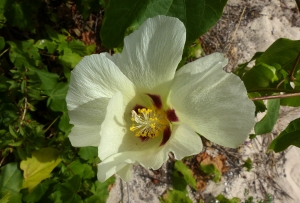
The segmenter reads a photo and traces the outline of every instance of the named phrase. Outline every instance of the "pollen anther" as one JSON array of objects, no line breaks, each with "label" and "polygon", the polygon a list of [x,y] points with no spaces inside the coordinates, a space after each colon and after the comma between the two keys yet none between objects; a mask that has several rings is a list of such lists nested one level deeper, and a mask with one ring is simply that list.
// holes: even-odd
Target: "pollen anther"
[{"label": "pollen anther", "polygon": [[139,108],[136,113],[136,111],[132,109],[132,116],[131,120],[134,121],[134,122],[130,128],[130,131],[135,131],[135,134],[137,137],[152,138],[159,136],[163,131],[169,124],[166,114],[163,110],[160,110],[155,107],[151,107],[149,108]]}]

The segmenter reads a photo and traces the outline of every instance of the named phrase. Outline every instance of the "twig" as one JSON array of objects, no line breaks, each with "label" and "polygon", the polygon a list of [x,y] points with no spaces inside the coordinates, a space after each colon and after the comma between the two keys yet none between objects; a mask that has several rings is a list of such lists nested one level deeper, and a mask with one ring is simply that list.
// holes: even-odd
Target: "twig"
[{"label": "twig", "polygon": [[280,82],[277,86],[276,88],[279,88],[282,83],[288,78],[291,80],[289,81],[295,81],[295,79],[294,74],[300,59],[300,52],[299,52],[294,64],[293,67],[292,71],[289,73],[287,77],[286,77],[281,81]]},{"label": "twig", "polygon": [[73,170],[67,165],[69,164],[67,164],[62,160],[61,162],[65,165],[72,174],[74,177],[75,175],[75,174]]},{"label": "twig", "polygon": [[1,159],[0,166],[1,167],[6,157],[4,157]]},{"label": "twig", "polygon": [[57,120],[60,116],[58,116],[47,128],[45,131],[46,133],[50,128]]},{"label": "twig", "polygon": [[0,54],[0,57],[9,50],[9,48],[5,50]]},{"label": "twig", "polygon": [[27,110],[27,98],[25,95],[24,100],[24,104],[25,102],[24,107],[24,109],[21,120],[20,125],[22,125],[25,118],[25,117]]},{"label": "twig", "polygon": [[289,75],[291,81],[294,81],[295,79],[294,74],[300,59],[300,52],[299,52],[294,64],[293,68]]},{"label": "twig", "polygon": [[253,98],[251,98],[252,101],[265,100],[273,99],[284,98],[295,97],[300,96],[300,93],[293,93],[291,94],[285,94],[279,95],[265,96]]},{"label": "twig", "polygon": [[246,9],[246,5],[243,9],[243,10],[240,16],[238,24],[233,34],[229,43],[229,48],[228,46],[227,54],[229,52],[232,44],[232,42],[235,37],[236,33],[239,28],[242,18]]},{"label": "twig", "polygon": [[270,88],[260,88],[256,89],[252,89],[247,92],[261,92],[265,91],[278,92],[283,92],[296,93],[300,93],[300,90],[292,90],[286,89]]}]

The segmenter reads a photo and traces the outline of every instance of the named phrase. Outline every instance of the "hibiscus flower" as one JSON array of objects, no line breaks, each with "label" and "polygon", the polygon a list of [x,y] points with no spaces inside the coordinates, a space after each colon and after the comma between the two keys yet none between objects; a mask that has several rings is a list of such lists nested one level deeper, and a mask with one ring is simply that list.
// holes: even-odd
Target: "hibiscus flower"
[{"label": "hibiscus flower", "polygon": [[71,79],[66,100],[68,106],[70,121],[74,126],[69,136],[72,145],[76,147],[93,146],[98,147],[98,155],[102,161],[98,166],[98,180],[104,181],[114,174],[118,174],[125,181],[130,180],[132,166],[139,164],[147,168],[158,169],[168,159],[168,155],[171,151],[178,160],[184,157],[200,153],[202,149],[201,139],[197,133],[218,144],[228,147],[237,147],[243,143],[254,124],[254,103],[248,99],[246,89],[240,78],[233,74],[227,73],[222,69],[227,63],[227,59],[220,53],[211,54],[190,63],[175,71],[182,57],[186,36],[186,30],[183,23],[176,18],[163,16],[158,16],[147,20],[135,32],[124,38],[124,47],[122,53],[111,55],[102,53],[84,57],[71,73]]}]

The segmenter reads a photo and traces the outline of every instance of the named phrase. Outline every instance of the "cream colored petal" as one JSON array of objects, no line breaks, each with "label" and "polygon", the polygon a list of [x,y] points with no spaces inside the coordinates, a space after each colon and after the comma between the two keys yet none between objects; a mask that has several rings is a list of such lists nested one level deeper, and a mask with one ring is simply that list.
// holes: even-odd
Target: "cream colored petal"
[{"label": "cream colored petal", "polygon": [[72,110],[78,106],[98,98],[110,98],[116,91],[120,91],[129,98],[133,97],[135,93],[133,84],[119,69],[116,65],[103,54],[95,54],[93,55],[87,56],[82,59],[71,73],[71,78],[69,88],[66,99],[69,110]]},{"label": "cream colored petal", "polygon": [[164,147],[166,151],[167,150],[173,152],[174,155],[177,160],[181,160],[183,158],[188,156],[195,155],[201,152],[203,145],[202,146],[202,141],[199,135],[196,134],[193,129],[191,129],[188,125],[184,124],[180,124],[182,125],[174,125],[173,130],[173,132],[170,140],[166,144]]},{"label": "cream colored petal", "polygon": [[154,146],[151,148],[146,148],[143,150],[136,151],[132,150],[127,151],[118,153],[111,156],[106,159],[98,165],[98,178],[100,181],[104,181],[116,172],[124,181],[129,181],[131,177],[131,169],[132,164],[141,164],[142,166],[156,170],[160,168],[168,159],[169,152],[173,152],[176,159],[181,159],[186,156],[194,155],[200,153],[202,149],[202,143],[200,137],[191,129],[187,125],[183,124],[174,126],[173,132],[168,142],[163,146]]},{"label": "cream colored petal", "polygon": [[163,96],[169,89],[168,83],[173,79],[177,66],[181,59],[186,37],[186,30],[182,22],[176,18],[163,16],[159,16],[148,19],[141,25],[139,29],[128,36],[124,40],[124,47],[122,53],[113,55],[111,58],[121,70],[136,86],[139,92],[150,93],[162,93]]},{"label": "cream colored petal", "polygon": [[93,146],[98,146],[100,139],[100,131],[101,123],[103,122],[106,110],[107,105],[109,100],[108,98],[99,98],[81,105],[74,109],[69,111],[70,123],[74,125],[71,132],[69,136],[71,143],[74,147]]},{"label": "cream colored petal", "polygon": [[132,177],[132,166],[134,165],[130,164],[127,164],[125,167],[116,172],[117,175],[120,176],[121,179],[126,182],[130,181]]},{"label": "cream colored petal", "polygon": [[248,99],[247,92],[243,83],[235,74],[227,73],[222,69],[226,64],[227,60],[220,54],[213,54],[197,60],[182,67],[176,74],[175,79],[170,92],[169,99],[170,106],[175,109],[176,113],[181,121],[187,124],[195,131],[199,133],[215,143],[228,147],[236,147],[243,143],[254,125],[254,115],[255,107],[252,101]]},{"label": "cream colored petal", "polygon": [[133,107],[129,101],[124,101],[123,96],[119,91],[110,100],[107,106],[107,113],[105,118],[101,126],[100,137],[101,135],[101,141],[98,150],[98,154],[101,160],[103,160],[113,155],[121,152],[145,150],[151,148],[155,146],[159,146],[161,139],[151,139],[146,142],[142,142],[139,138],[135,136],[134,132],[130,131],[129,129],[132,123],[131,119],[131,110],[130,106]]}]

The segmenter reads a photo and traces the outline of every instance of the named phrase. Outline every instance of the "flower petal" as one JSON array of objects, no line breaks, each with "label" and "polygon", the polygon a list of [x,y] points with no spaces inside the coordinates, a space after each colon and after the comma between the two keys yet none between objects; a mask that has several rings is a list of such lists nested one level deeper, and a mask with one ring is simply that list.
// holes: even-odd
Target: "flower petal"
[{"label": "flower petal", "polygon": [[103,54],[94,54],[83,58],[71,73],[71,79],[66,99],[69,111],[85,103],[95,99],[104,97],[109,98],[117,91],[123,92],[129,99],[134,93],[134,86],[130,80],[120,71],[118,67]]},{"label": "flower petal", "polygon": [[148,19],[141,25],[139,29],[128,36],[124,40],[124,47],[122,53],[111,56],[111,59],[132,82],[139,88],[137,91],[147,93],[160,93],[164,94],[170,88],[165,83],[170,81],[173,79],[177,66],[181,59],[185,42],[186,34],[186,30],[183,23],[176,18],[163,16],[159,16]]},{"label": "flower petal", "polygon": [[125,109],[129,106],[129,101],[124,101],[123,96],[120,92],[117,92],[110,100],[107,106],[107,112],[104,120],[101,126],[100,134],[101,138],[100,144],[98,148],[98,155],[101,160],[104,160],[108,157],[121,152],[145,150],[154,146],[159,146],[160,139],[150,139],[146,142],[143,142],[131,131],[129,129],[131,125],[131,109]]},{"label": "flower petal", "polygon": [[124,165],[126,166],[115,173],[120,176],[122,180],[127,182],[131,180],[132,176],[132,166],[134,165],[130,164],[126,164],[128,165]]},{"label": "flower petal", "polygon": [[[118,153],[106,159],[99,164],[98,165],[98,171],[97,176],[99,181],[102,182],[103,182],[113,175],[119,171],[120,171],[121,175],[125,175],[123,178],[128,178],[128,176],[124,174],[122,173],[124,172],[128,173],[128,164],[133,164],[133,162],[127,158],[128,153]],[[122,170],[124,169],[125,171]]]},{"label": "flower petal", "polygon": [[132,164],[140,164],[147,168],[151,168],[155,170],[159,169],[163,164],[167,161],[169,152],[173,152],[177,160],[181,159],[186,156],[197,154],[202,150],[202,142],[199,136],[190,128],[184,124],[179,125],[175,125],[173,129],[174,131],[170,139],[164,146],[160,147],[154,147],[143,150],[137,151],[128,151],[115,154],[109,157],[102,162],[98,166],[98,179],[102,182],[109,178],[109,177],[115,173],[121,176],[123,180],[127,181],[130,179],[131,173],[130,169]]},{"label": "flower petal", "polygon": [[165,149],[166,149],[173,152],[176,159],[180,160],[185,157],[197,154],[201,152],[203,145],[202,146],[202,141],[199,135],[196,134],[193,129],[191,129],[188,125],[184,124],[179,124],[181,125],[174,125],[173,130],[173,132],[170,141],[166,143]]},{"label": "flower petal", "polygon": [[108,103],[109,99],[107,98],[99,98],[81,105],[74,109],[69,111],[70,123],[74,125],[71,132],[69,136],[71,143],[74,147],[93,146],[98,146],[100,141],[100,127],[105,117],[106,107]]},{"label": "flower petal", "polygon": [[196,131],[210,140],[218,144],[228,147],[236,147],[243,143],[247,137],[249,132],[254,125],[254,113],[255,107],[252,101],[248,99],[247,92],[243,83],[240,78],[233,74],[227,73],[221,69],[226,65],[227,61],[221,54],[217,53],[202,58],[186,65],[177,72],[170,92],[169,99],[170,106],[175,109],[177,115],[180,121],[186,123]]}]

